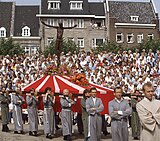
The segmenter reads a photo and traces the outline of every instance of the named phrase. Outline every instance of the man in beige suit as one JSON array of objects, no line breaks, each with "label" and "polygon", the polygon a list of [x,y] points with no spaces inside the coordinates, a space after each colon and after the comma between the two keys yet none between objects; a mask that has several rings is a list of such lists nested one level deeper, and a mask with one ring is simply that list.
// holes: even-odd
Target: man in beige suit
[{"label": "man in beige suit", "polygon": [[154,96],[154,89],[151,83],[149,82],[148,82],[144,84],[142,88],[143,92],[145,95],[144,99],[138,103],[137,104],[136,106],[137,110],[140,120],[142,128],[140,140],[143,141],[160,141],[160,101],[155,99]]}]

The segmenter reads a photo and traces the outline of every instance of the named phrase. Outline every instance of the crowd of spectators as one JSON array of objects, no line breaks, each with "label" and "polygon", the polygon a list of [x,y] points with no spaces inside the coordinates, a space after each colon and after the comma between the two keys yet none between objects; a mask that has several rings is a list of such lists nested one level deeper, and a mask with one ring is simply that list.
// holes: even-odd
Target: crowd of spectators
[{"label": "crowd of spectators", "polygon": [[[67,67],[72,71],[72,75],[76,72],[81,73],[85,73],[86,77],[89,81],[105,87],[112,88],[117,85],[121,85],[126,93],[134,93],[136,89],[141,91],[143,83],[150,81],[155,87],[156,93],[159,98],[160,94],[160,51],[152,52],[151,48],[148,53],[144,49],[140,53],[137,49],[134,53],[131,50],[127,51],[119,51],[116,54],[111,52],[107,53],[108,52],[102,52],[98,54],[94,54],[93,52],[83,52],[83,51],[78,54],[69,52],[67,54],[61,53],[61,66]],[[0,87],[5,86],[9,90],[14,90],[19,86],[23,87],[35,80],[43,76],[46,70],[49,65],[56,65],[56,55],[50,55],[46,56],[37,54],[32,56],[27,55],[23,55],[11,57],[8,55],[4,56],[0,56]]]}]

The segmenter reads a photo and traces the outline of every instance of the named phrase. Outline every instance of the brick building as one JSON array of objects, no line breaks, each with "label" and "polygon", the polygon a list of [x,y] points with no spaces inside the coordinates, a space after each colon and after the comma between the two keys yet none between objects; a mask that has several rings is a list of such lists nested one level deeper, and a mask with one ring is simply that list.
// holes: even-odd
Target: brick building
[{"label": "brick building", "polygon": [[144,40],[151,39],[159,39],[159,24],[158,15],[155,8],[153,1],[151,0],[147,2],[137,2],[115,1],[111,1],[105,0],[102,2],[88,2],[88,0],[41,0],[41,6],[16,6],[14,2],[0,2],[0,37],[8,38],[11,37],[23,47],[25,51],[31,54],[35,54],[38,49],[44,50],[56,37],[57,32],[55,28],[50,28],[45,26],[41,23],[39,19],[43,20],[47,24],[54,26],[58,26],[59,22],[63,23],[63,27],[71,27],[77,24],[77,27],[73,29],[68,29],[64,30],[63,36],[65,40],[72,40],[82,48],[80,49],[87,51],[101,43],[111,41],[115,42],[123,47],[131,47],[135,46],[140,43]]},{"label": "brick building", "polygon": [[39,35],[39,20],[36,16],[39,12],[39,6],[15,6],[17,5],[13,2],[0,2],[0,37],[7,38],[12,38],[15,42],[20,44],[23,49],[29,54],[31,55],[37,53],[38,49],[39,51],[41,39]]}]

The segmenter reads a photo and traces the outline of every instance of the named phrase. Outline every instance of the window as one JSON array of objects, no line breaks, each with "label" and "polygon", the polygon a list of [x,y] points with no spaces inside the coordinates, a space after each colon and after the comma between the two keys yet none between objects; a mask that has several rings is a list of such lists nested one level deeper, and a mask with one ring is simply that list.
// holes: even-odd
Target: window
[{"label": "window", "polygon": [[123,33],[117,33],[116,36],[116,42],[119,43],[123,43],[123,39],[124,41],[123,37]]},{"label": "window", "polygon": [[133,33],[129,33],[127,36],[127,43],[133,43],[134,41],[134,34]]},{"label": "window", "polygon": [[84,48],[84,38],[78,38],[77,41],[78,46],[82,48]]},{"label": "window", "polygon": [[92,47],[96,47],[103,44],[105,40],[106,39],[99,39],[93,38],[92,41]]},{"label": "window", "polygon": [[91,21],[91,25],[93,29],[103,29],[101,28],[105,27],[105,23],[103,22],[106,22],[102,19],[96,19]]},{"label": "window", "polygon": [[27,26],[26,26],[22,28],[22,36],[31,36],[30,28]]},{"label": "window", "polygon": [[84,19],[77,19],[77,28],[84,28]]},{"label": "window", "polygon": [[36,47],[32,46],[31,49],[31,55],[36,54],[37,54],[37,53],[39,49],[40,48]]},{"label": "window", "polygon": [[24,47],[24,49],[25,53],[30,55],[30,47],[26,46],[28,47]]},{"label": "window", "polygon": [[83,5],[83,1],[70,1],[70,10],[82,10],[83,8],[82,9]]},{"label": "window", "polygon": [[60,3],[62,2],[58,1],[50,0],[48,2],[48,7],[49,11],[51,9],[60,9]]},{"label": "window", "polygon": [[72,37],[68,37],[68,41],[73,41],[74,43],[74,38]]},{"label": "window", "polygon": [[143,39],[143,34],[139,34],[138,36],[137,34],[137,43],[142,43]]},{"label": "window", "polygon": [[68,27],[73,27],[74,25],[74,19],[68,19]]},{"label": "window", "polygon": [[48,47],[53,41],[53,38],[49,37],[48,39],[47,37],[47,43]]},{"label": "window", "polygon": [[148,34],[148,38],[149,40],[153,40],[154,38],[154,34]]},{"label": "window", "polygon": [[131,21],[138,21],[139,20],[139,16],[130,16]]},{"label": "window", "polygon": [[39,49],[39,47],[37,46],[25,46],[23,47],[26,54],[31,55],[37,54],[37,52]]},{"label": "window", "polygon": [[0,37],[6,37],[6,29],[3,27],[1,27],[0,30]]},{"label": "window", "polygon": [[63,19],[47,19],[47,24],[50,25],[54,26],[58,26],[58,23],[62,23],[63,25],[64,21]]},{"label": "window", "polygon": [[53,26],[54,24],[54,19],[47,19],[47,24]]}]

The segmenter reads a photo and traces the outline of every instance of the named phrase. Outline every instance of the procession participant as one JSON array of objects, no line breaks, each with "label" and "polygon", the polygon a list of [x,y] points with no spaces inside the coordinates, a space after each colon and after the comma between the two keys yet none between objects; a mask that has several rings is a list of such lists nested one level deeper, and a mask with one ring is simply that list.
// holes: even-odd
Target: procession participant
[{"label": "procession participant", "polygon": [[9,93],[7,92],[5,92],[5,88],[6,87],[2,86],[0,96],[1,111],[2,115],[2,132],[9,132],[9,129],[7,125],[9,121],[8,122],[9,108],[9,103],[11,102],[11,98],[9,97]]},{"label": "procession participant", "polygon": [[38,115],[37,104],[39,103],[38,98],[38,96],[36,94],[34,89],[33,88],[30,90],[30,94],[27,95],[26,98],[27,107],[29,120],[29,135],[37,136],[38,126]]},{"label": "procession participant", "polygon": [[87,89],[83,91],[83,98],[81,99],[82,113],[82,120],[83,124],[84,136],[84,141],[87,141],[88,139],[88,112],[86,110],[86,101],[90,96],[90,94],[89,89],[88,91]]},{"label": "procession participant", "polygon": [[55,133],[55,114],[53,108],[54,103],[55,105],[55,99],[54,95],[51,91],[51,88],[49,87],[48,86],[45,90],[45,96],[43,96],[44,110],[44,114],[43,118],[44,122],[44,132],[46,136],[46,138],[52,139]]},{"label": "procession participant", "polygon": [[160,101],[155,99],[155,95],[154,90],[152,83],[148,82],[144,84],[142,88],[143,92],[145,95],[144,99],[139,102],[138,102],[136,106],[137,110],[140,120],[142,128],[140,138],[141,141],[160,141]]},{"label": "procession participant", "polygon": [[133,139],[139,139],[140,137],[140,122],[138,114],[136,109],[136,105],[141,99],[140,95],[139,90],[135,90],[134,95],[135,96],[131,95],[131,101],[130,101],[132,108],[131,121],[132,135]]},{"label": "procession participant", "polygon": [[12,95],[13,111],[14,128],[14,134],[23,134],[23,127],[22,112],[22,105],[25,101],[23,95],[22,97],[22,93],[19,87],[18,87],[15,94],[14,92]]},{"label": "procession participant", "polygon": [[112,137],[112,141],[127,141],[129,140],[128,125],[127,127],[128,121],[128,116],[131,115],[132,109],[129,105],[128,101],[123,99],[122,97],[122,93],[123,93],[122,87],[118,86],[117,87],[116,86],[114,90],[115,98],[111,101],[109,103],[109,114],[111,118],[111,127]]},{"label": "procession participant", "polygon": [[101,100],[101,99],[96,97],[97,91],[98,90],[94,87],[90,89],[90,91],[91,97],[86,100],[86,111],[88,112],[89,118],[89,122],[88,127],[89,125],[88,136],[90,141],[100,141],[101,139],[102,122],[102,118],[100,112],[102,112],[104,108],[104,106]]},{"label": "procession participant", "polygon": [[60,100],[61,106],[62,107],[61,116],[62,127],[63,135],[64,138],[62,139],[70,141],[71,140],[72,130],[72,118],[71,107],[74,103],[75,105],[75,100],[74,102],[71,98],[71,96],[69,96],[69,91],[68,89],[64,89],[63,92],[63,96]]}]

